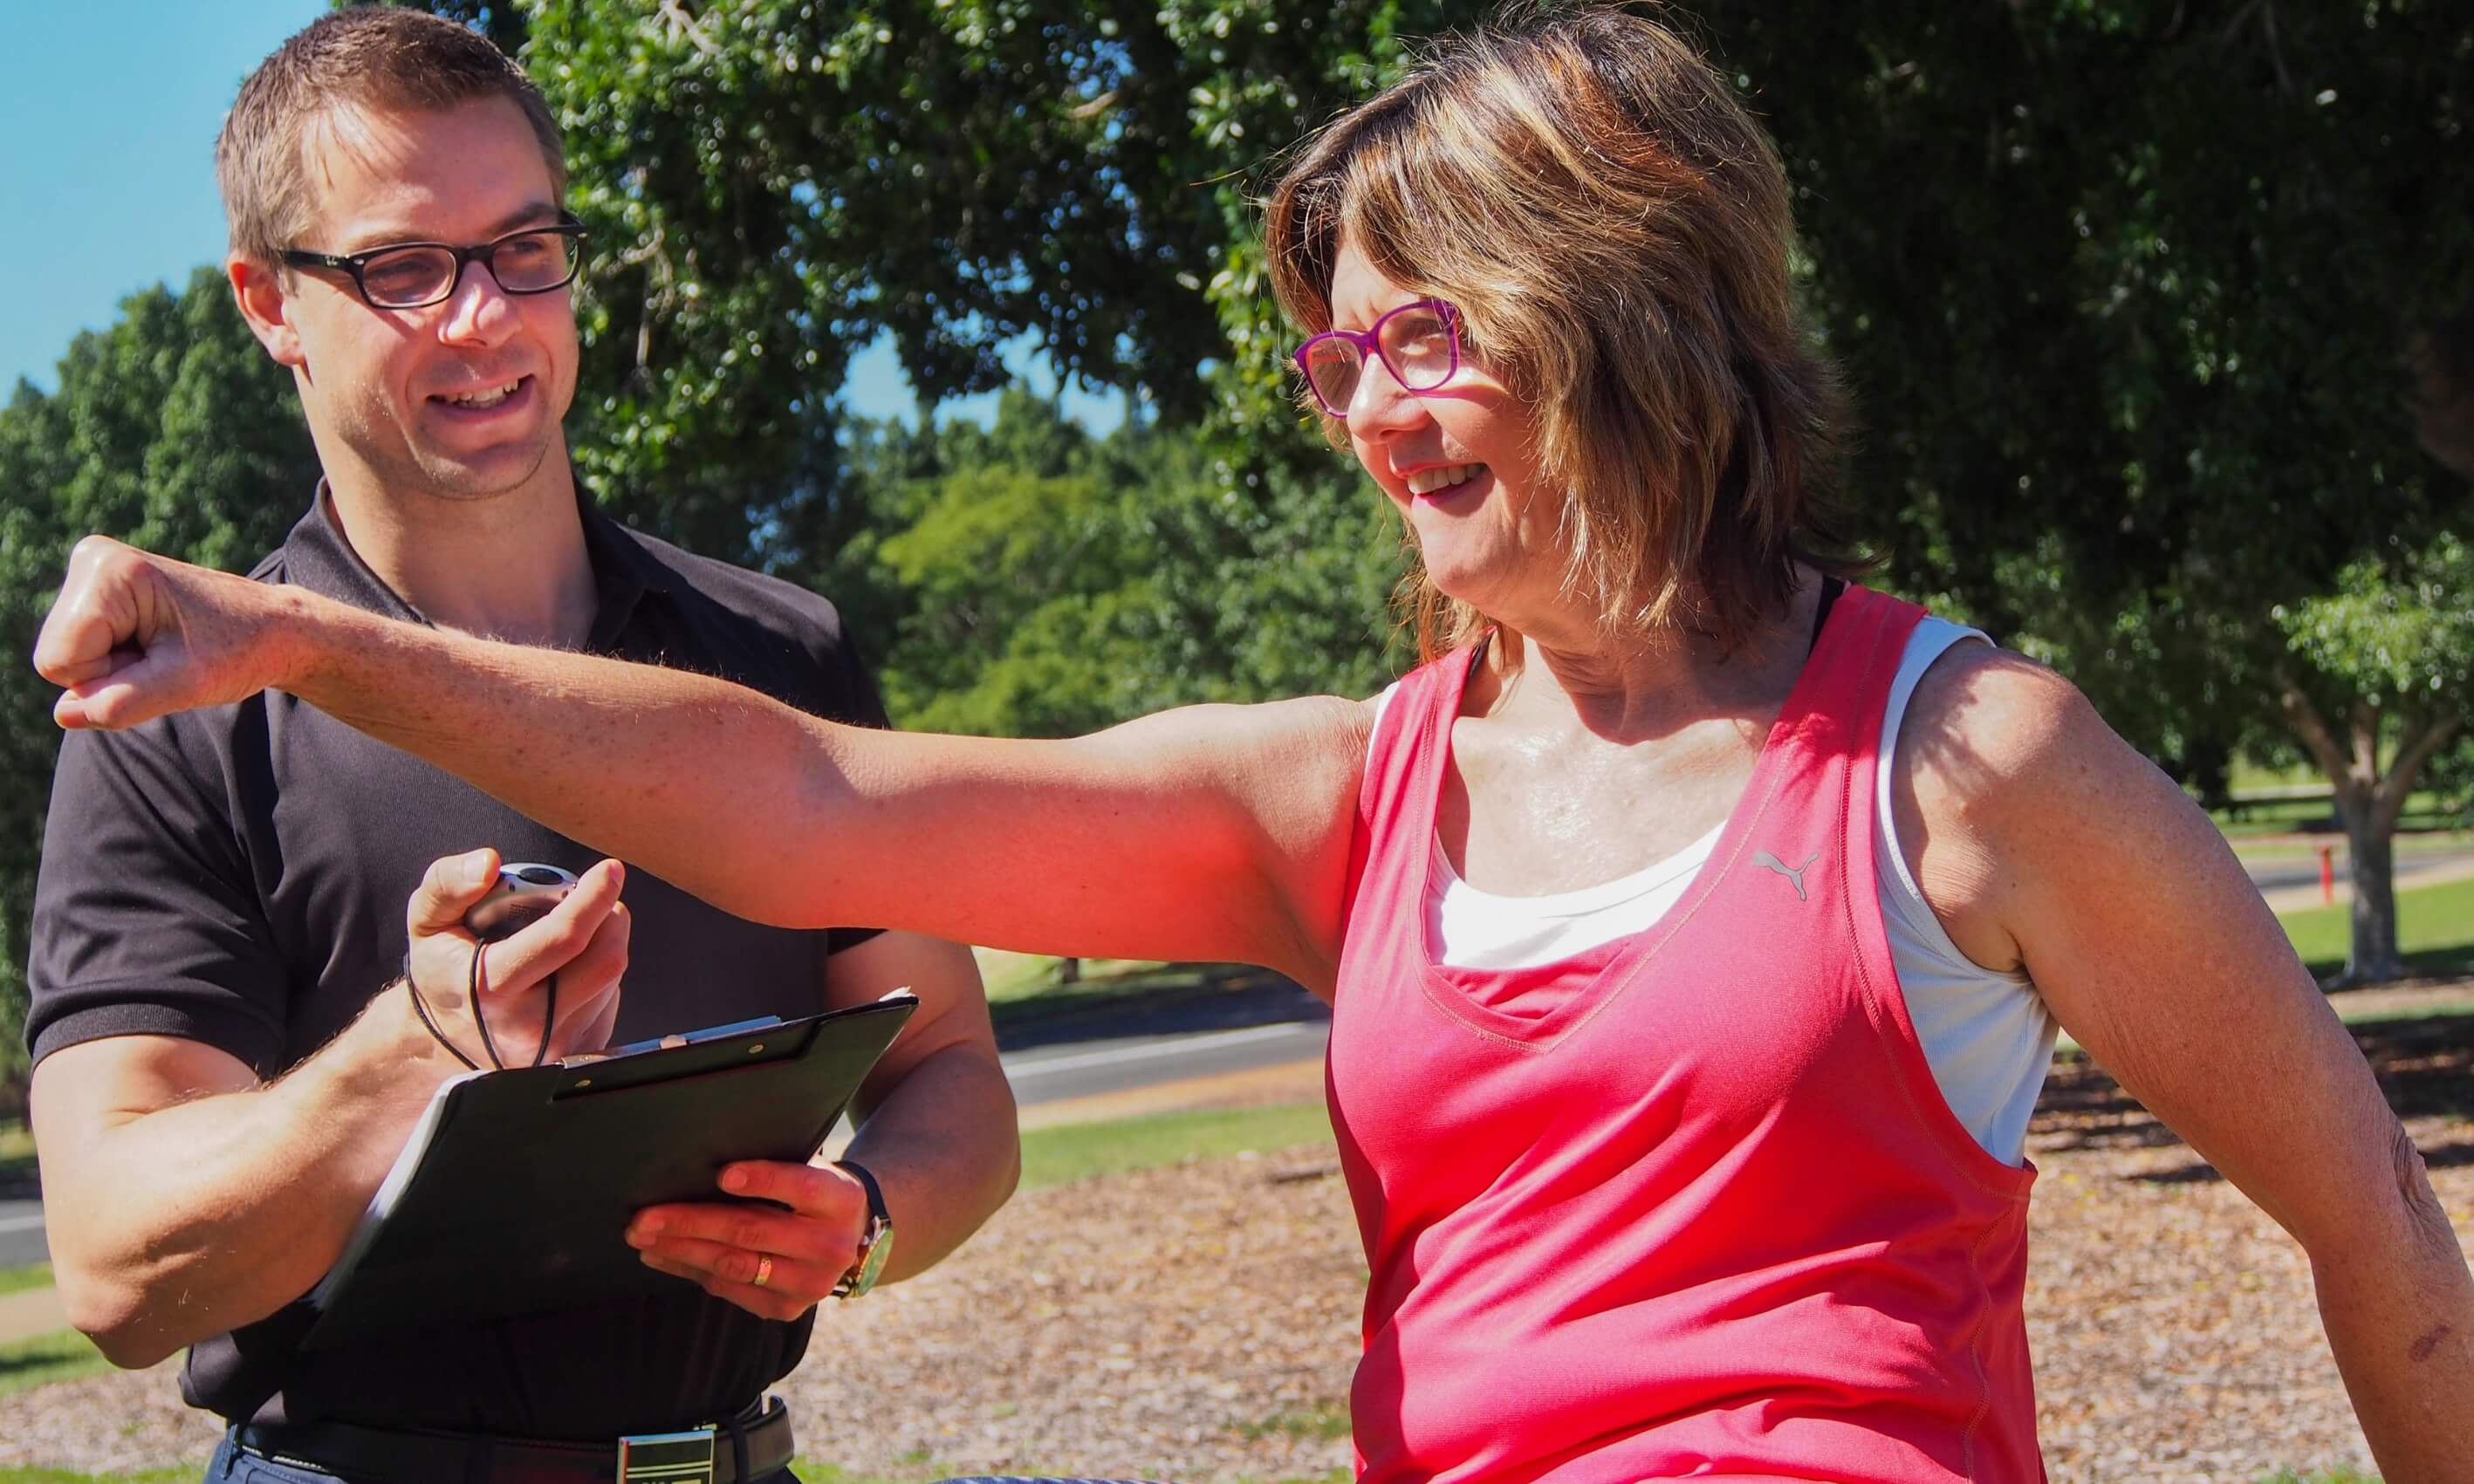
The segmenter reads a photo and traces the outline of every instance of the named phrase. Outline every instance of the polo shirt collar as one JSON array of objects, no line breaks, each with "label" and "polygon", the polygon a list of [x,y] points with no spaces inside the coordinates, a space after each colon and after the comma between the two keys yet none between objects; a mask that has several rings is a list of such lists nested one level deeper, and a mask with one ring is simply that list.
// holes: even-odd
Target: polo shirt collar
[{"label": "polo shirt collar", "polygon": [[[282,550],[284,581],[384,616],[428,626],[430,621],[375,572],[349,541],[335,518],[327,482],[320,480],[310,509],[289,533]],[[578,490],[578,512],[596,593],[596,610],[588,646],[597,651],[613,648],[647,594],[669,594],[671,576],[633,532],[614,521]]]}]

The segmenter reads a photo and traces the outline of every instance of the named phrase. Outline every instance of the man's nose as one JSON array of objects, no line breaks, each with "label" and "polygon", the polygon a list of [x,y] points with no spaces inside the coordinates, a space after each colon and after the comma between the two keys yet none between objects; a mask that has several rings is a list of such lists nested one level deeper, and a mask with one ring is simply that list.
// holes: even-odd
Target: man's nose
[{"label": "man's nose", "polygon": [[468,263],[445,305],[446,315],[441,327],[442,338],[453,344],[497,344],[511,332],[518,320],[518,308],[486,264],[476,259]]}]

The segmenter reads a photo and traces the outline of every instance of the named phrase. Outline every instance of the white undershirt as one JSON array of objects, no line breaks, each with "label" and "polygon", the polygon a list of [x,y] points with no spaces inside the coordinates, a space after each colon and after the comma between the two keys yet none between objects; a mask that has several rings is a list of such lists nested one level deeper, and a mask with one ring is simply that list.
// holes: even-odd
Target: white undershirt
[{"label": "white undershirt", "polygon": [[[1956,947],[1911,876],[1897,839],[1889,790],[1898,730],[1918,680],[1952,644],[1969,639],[1989,642],[1980,632],[1927,616],[1910,636],[1885,707],[1877,770],[1874,844],[1880,912],[1895,969],[1912,1024],[1942,1094],[1958,1119],[1992,1156],[2015,1166],[2022,1161],[2026,1126],[2050,1061],[2057,1028],[2033,984],[2024,972],[1997,972],[1973,963]],[[1577,891],[1512,898],[1482,891],[1458,877],[1440,848],[1433,850],[1425,898],[1431,938],[1447,966],[1510,969],[1549,965],[1653,925],[1679,900],[1710,857],[1726,826],[1724,821],[1694,843],[1639,872]],[[1378,696],[1378,715],[1397,685]]]}]

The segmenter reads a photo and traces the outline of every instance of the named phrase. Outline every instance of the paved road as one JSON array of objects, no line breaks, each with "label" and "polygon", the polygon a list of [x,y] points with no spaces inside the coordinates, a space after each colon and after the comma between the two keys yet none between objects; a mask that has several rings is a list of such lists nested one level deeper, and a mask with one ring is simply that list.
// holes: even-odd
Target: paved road
[{"label": "paved road", "polygon": [[[2320,869],[2315,856],[2303,856],[2244,862],[2251,877],[2264,893],[2318,884]],[[2474,854],[2450,850],[2424,852],[2398,852],[2394,858],[2394,881],[2399,890],[2413,883],[2414,877],[2431,874],[2462,873],[2469,862],[2474,862]],[[2333,856],[2333,874],[2338,885],[2351,884],[2350,857],[2341,845]]]},{"label": "paved road", "polygon": [[43,1238],[41,1205],[36,1200],[0,1200],[0,1267],[21,1266],[48,1260],[48,1251]]},{"label": "paved road", "polygon": [[1130,1039],[1052,1045],[1002,1056],[1018,1103],[1027,1106],[1322,1058],[1328,1037],[1328,1018],[1184,1034],[1158,1034]]}]

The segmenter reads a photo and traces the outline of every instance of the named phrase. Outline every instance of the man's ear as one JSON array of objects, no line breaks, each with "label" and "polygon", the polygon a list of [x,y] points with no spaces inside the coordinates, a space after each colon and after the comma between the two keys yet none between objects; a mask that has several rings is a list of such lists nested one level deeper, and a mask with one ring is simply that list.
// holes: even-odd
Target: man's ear
[{"label": "man's ear", "polygon": [[297,330],[290,318],[290,301],[279,272],[236,252],[227,257],[226,269],[237,307],[254,334],[276,363],[298,370],[305,367],[306,356]]}]

